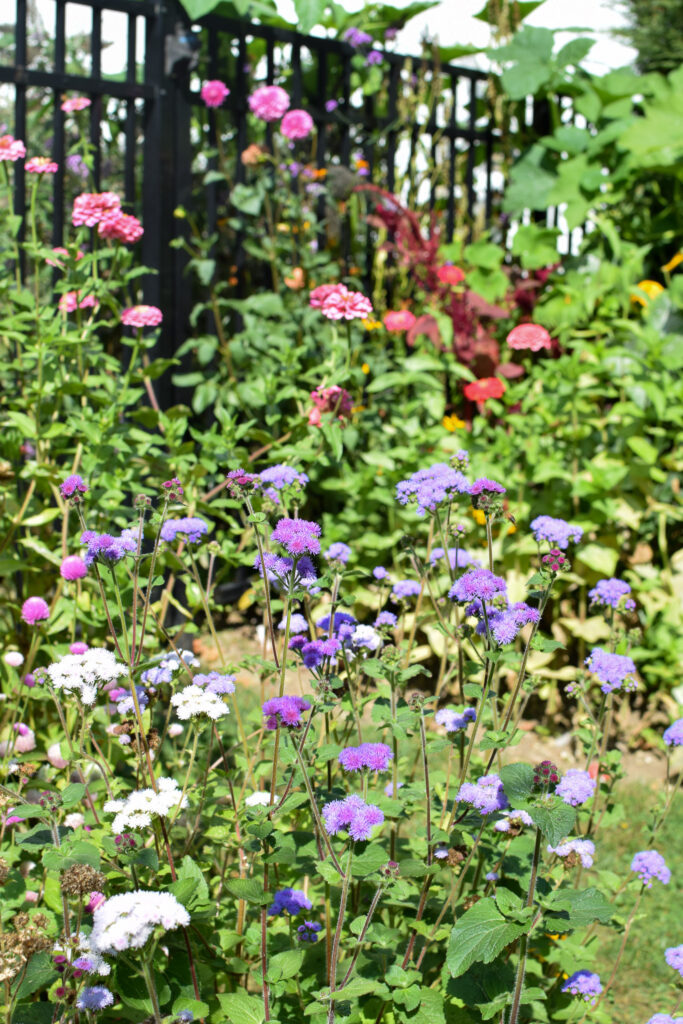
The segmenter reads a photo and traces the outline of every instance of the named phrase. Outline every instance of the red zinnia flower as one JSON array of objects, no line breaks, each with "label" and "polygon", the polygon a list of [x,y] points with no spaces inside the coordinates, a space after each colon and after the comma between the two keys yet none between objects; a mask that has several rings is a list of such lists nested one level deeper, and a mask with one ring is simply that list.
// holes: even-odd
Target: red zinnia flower
[{"label": "red zinnia flower", "polygon": [[387,330],[391,332],[397,332],[406,331],[413,327],[417,319],[413,313],[406,309],[398,311],[391,311],[386,313],[383,319],[384,325]]},{"label": "red zinnia flower", "polygon": [[510,331],[506,340],[509,347],[517,350],[528,349],[534,352],[540,351],[542,348],[551,349],[551,338],[547,330],[539,325],[531,323],[524,323],[517,326]]},{"label": "red zinnia flower", "polygon": [[465,275],[462,269],[454,265],[445,265],[437,268],[437,278],[442,283],[452,285],[456,285],[465,279]]},{"label": "red zinnia flower", "polygon": [[477,380],[466,385],[463,390],[466,398],[472,401],[479,402],[484,402],[490,398],[500,398],[506,390],[506,385],[499,379],[495,377],[489,377]]}]

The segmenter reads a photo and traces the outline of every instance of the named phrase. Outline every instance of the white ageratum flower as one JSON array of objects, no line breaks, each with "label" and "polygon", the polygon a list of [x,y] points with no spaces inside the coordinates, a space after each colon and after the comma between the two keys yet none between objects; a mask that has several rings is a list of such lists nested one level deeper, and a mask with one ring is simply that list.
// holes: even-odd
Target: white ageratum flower
[{"label": "white ageratum flower", "polygon": [[132,948],[137,949],[145,945],[158,925],[165,931],[188,926],[190,922],[190,915],[183,905],[169,892],[136,890],[132,892],[115,895],[96,908],[93,915],[93,927],[89,937],[90,949],[99,954],[112,954]]},{"label": "white ageratum flower", "polygon": [[[268,806],[270,803],[270,791],[255,791],[245,798],[245,805],[250,807],[259,806]],[[273,802],[277,803],[280,798],[276,795]]]},{"label": "white ageratum flower", "polygon": [[79,933],[76,949],[72,945],[56,943],[53,947],[53,955],[64,956],[69,963],[74,964],[78,961],[78,968],[87,974],[97,974],[104,977],[111,973],[111,967],[100,954],[94,952],[90,947],[89,936]]},{"label": "white ageratum flower", "polygon": [[104,813],[116,813],[111,830],[117,835],[129,829],[150,827],[153,816],[166,818],[174,809],[187,807],[188,803],[187,797],[183,795],[175,779],[161,777],[157,780],[158,792],[148,788],[130,793],[125,799],[110,800],[104,804]]},{"label": "white ageratum flower", "polygon": [[354,648],[365,648],[371,651],[376,651],[382,644],[382,638],[379,632],[373,627],[369,625],[357,625],[351,636],[352,644]]},{"label": "white ageratum flower", "polygon": [[215,720],[229,714],[229,709],[220,696],[207,691],[196,685],[190,685],[171,697],[171,704],[176,708],[179,719],[184,720],[203,715]]},{"label": "white ageratum flower", "polygon": [[53,686],[68,693],[77,692],[83,704],[91,706],[95,702],[99,686],[111,682],[128,673],[126,666],[117,662],[113,652],[100,648],[91,648],[82,654],[69,654],[47,667],[47,674]]}]

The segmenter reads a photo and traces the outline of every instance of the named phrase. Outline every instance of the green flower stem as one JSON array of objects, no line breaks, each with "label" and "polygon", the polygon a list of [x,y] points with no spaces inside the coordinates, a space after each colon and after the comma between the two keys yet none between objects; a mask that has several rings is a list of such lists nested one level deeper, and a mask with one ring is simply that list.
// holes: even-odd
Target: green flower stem
[{"label": "green flower stem", "polygon": [[[529,933],[527,932],[521,937],[520,944],[519,961],[513,999],[508,1024],[517,1024],[525,975]],[[529,908],[533,906],[540,855],[541,840],[542,836],[541,830],[537,829],[532,861],[531,874],[525,907]]]},{"label": "green flower stem", "polygon": [[671,784],[670,777],[671,760],[670,755],[667,755],[667,782],[669,786],[669,791],[662,814],[654,823],[651,830],[651,837],[652,839],[662,826],[671,810],[676,795],[683,784],[683,772],[679,772],[677,780],[675,784]]},{"label": "green flower stem", "polygon": [[608,980],[595,1005],[592,1009],[597,1009],[600,1005],[611,988],[617,975],[620,963],[629,937],[630,931],[645,890],[645,885],[642,885],[630,914],[625,925],[622,940],[619,951],[615,960],[613,968]]},{"label": "green flower stem", "polygon": [[362,945],[370,925],[384,888],[381,884],[377,889],[374,895],[365,920],[356,941],[356,946],[354,950],[350,964],[337,992],[341,992],[349,980],[361,951]]},{"label": "green flower stem", "polygon": [[[340,876],[343,876],[343,870],[333,850],[329,836],[322,822],[317,806],[315,797],[304,761],[301,753],[298,747],[294,746],[295,755],[302,772],[310,803],[312,812],[316,825],[328,851],[333,864]],[[280,730],[278,727],[278,734]]]},{"label": "green flower stem", "polygon": [[153,1008],[153,1017],[155,1024],[162,1024],[162,1017],[151,964],[151,960],[143,958],[141,962],[141,972],[145,982]]},{"label": "green flower stem", "polygon": [[354,843],[352,839],[349,848],[346,871],[342,873],[342,887],[336,928],[332,948],[329,979],[330,989],[330,1005],[326,1024],[334,1024],[335,1018],[335,1004],[334,995],[336,988],[336,978],[341,942],[341,938],[351,877],[351,870],[354,847]]},{"label": "green flower stem", "polygon": [[[173,826],[181,811],[182,804],[188,788],[191,774],[195,761],[198,745],[199,733],[200,731],[198,726],[195,726],[193,740],[189,762],[187,769],[181,794],[176,811],[168,824],[169,831]],[[207,762],[207,768],[210,758],[210,750]]]},{"label": "green flower stem", "polygon": [[[264,557],[264,551],[262,539],[257,524],[252,524],[254,527],[254,532],[256,539],[263,576],[264,590],[268,627],[275,665],[279,671],[280,664],[277,649],[276,637],[273,620],[271,603],[270,599],[269,582]],[[248,496],[245,496],[245,503],[250,516],[254,515],[253,507]]]}]

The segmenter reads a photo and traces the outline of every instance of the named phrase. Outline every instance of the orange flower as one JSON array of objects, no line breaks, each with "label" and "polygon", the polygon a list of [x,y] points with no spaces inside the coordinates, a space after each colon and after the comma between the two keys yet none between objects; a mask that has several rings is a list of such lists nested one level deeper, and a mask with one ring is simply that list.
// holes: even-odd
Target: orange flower
[{"label": "orange flower", "polygon": [[460,268],[454,265],[445,265],[437,268],[437,277],[440,282],[445,284],[456,285],[463,281],[465,277],[464,271]]},{"label": "orange flower", "polygon": [[465,397],[472,401],[482,403],[491,398],[500,398],[506,392],[506,386],[500,379],[493,377],[488,377],[477,380],[466,385],[463,390]]},{"label": "orange flower", "polygon": [[264,152],[260,146],[256,144],[251,144],[242,152],[240,158],[243,165],[248,166],[254,166],[259,164],[264,156]]},{"label": "orange flower", "polygon": [[672,271],[683,262],[683,251],[678,251],[671,259],[670,261],[661,268],[663,272],[668,273]]},{"label": "orange flower", "polygon": [[287,287],[293,290],[299,290],[305,287],[305,277],[303,269],[300,267],[294,267],[292,273],[292,277],[284,277],[284,282]]},{"label": "orange flower", "polygon": [[[664,287],[659,283],[652,280],[646,279],[638,282],[637,287],[647,295],[648,299],[653,300],[664,291]],[[639,304],[644,307],[648,304],[648,301],[640,295],[633,293],[630,296],[632,301]]]}]

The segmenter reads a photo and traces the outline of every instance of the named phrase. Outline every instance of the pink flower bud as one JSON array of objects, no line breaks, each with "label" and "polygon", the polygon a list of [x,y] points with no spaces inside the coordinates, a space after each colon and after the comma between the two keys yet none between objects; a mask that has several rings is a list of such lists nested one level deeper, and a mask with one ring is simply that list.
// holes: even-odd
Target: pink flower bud
[{"label": "pink flower bud", "polygon": [[47,758],[52,767],[62,770],[68,766],[68,762],[61,756],[60,743],[54,743],[47,749]]}]

